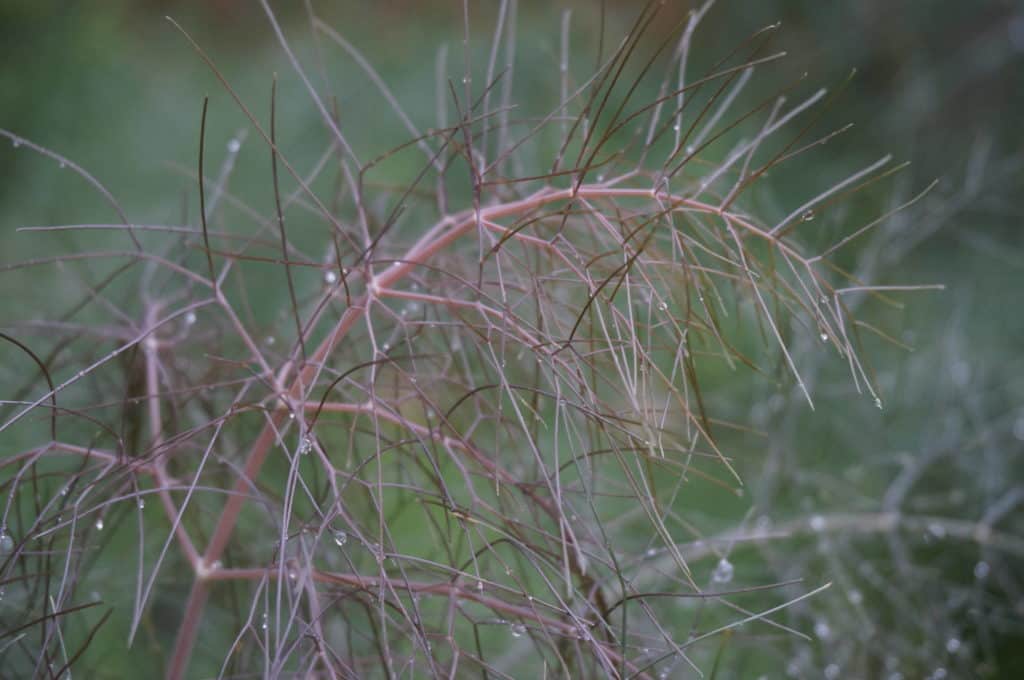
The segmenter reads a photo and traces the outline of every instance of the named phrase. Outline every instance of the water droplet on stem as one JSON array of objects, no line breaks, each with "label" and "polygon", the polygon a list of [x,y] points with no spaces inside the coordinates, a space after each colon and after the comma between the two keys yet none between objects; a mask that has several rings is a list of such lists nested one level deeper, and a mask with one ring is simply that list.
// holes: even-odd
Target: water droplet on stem
[{"label": "water droplet on stem", "polygon": [[717,564],[712,574],[712,581],[715,583],[729,583],[733,579],[734,573],[734,566],[727,558],[722,557]]}]

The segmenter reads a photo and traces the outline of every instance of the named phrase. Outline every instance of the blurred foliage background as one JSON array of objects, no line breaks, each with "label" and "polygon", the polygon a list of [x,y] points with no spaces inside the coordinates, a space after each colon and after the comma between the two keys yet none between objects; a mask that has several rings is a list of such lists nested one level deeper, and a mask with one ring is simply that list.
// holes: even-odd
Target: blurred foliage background
[{"label": "blurred foliage background", "polygon": [[[791,54],[745,96],[752,102],[806,72],[810,84],[838,87],[854,67],[858,72],[820,128],[856,127],[770,181],[770,194],[755,198],[770,215],[781,215],[835,180],[888,152],[913,164],[891,182],[890,197],[815,222],[828,243],[872,215],[940,180],[924,202],[853,253],[872,262],[873,281],[894,284],[944,283],[945,292],[904,295],[901,308],[872,307],[866,312],[912,350],[879,341],[868,348],[885,394],[883,410],[854,394],[842,361],[802,362],[821,388],[814,414],[793,394],[772,400],[776,387],[766,381],[749,389],[749,375],[726,377],[714,397],[719,414],[755,424],[766,436],[729,440],[751,493],[735,502],[691,509],[720,519],[722,527],[883,510],[899,479],[914,487],[904,510],[975,523],[997,510],[1000,528],[1021,537],[1024,461],[1024,320],[1019,296],[1024,276],[1024,241],[1020,237],[1024,175],[1024,6],[1008,0],[862,0],[854,2],[720,0],[695,37],[695,73],[761,26],[782,20],[778,45]],[[246,123],[234,104],[166,15],[174,18],[206,49],[239,95],[265,119],[272,75],[279,74],[279,135],[291,158],[309,161],[322,150],[321,121],[255,3],[232,0],[212,2],[61,2],[4,0],[0,5],[0,126],[58,152],[95,174],[139,223],[174,223],[195,212],[194,170],[202,96],[210,95],[208,139],[212,162]],[[819,677],[837,664],[843,677],[1007,677],[1024,676],[1024,562],[926,528],[916,541],[806,536],[806,550],[768,555],[776,575],[819,576],[838,584],[792,624],[815,632],[818,644],[780,647],[780,659],[735,662],[734,677],[754,677],[761,669],[784,668],[793,677]],[[452,64],[460,59],[462,2],[315,2],[319,14],[363,51],[423,129],[434,123],[434,54],[446,42]],[[72,236],[16,233],[17,226],[111,221],[110,208],[80,179],[51,160],[7,144],[0,146],[0,251],[4,266],[77,245]],[[574,64],[592,64],[600,2],[521,2],[517,91],[550,104],[556,95],[559,11],[573,8]],[[370,157],[403,139],[378,113],[382,104],[371,83],[334,49],[328,71],[344,127],[359,152]],[[51,309],[75,280],[59,269],[46,267],[3,272],[0,326],[7,329]],[[263,211],[271,206],[268,154],[250,134],[231,187]],[[314,55],[302,3],[275,3],[281,20],[307,65]],[[637,3],[608,1],[606,35],[616,41],[638,9]],[[118,677],[128,657],[114,645],[90,660],[97,676]],[[497,2],[474,10],[473,34],[487,42]],[[14,383],[21,370],[5,361],[0,382]],[[131,654],[142,664],[153,661],[144,645]],[[682,16],[689,3],[671,8]]]}]

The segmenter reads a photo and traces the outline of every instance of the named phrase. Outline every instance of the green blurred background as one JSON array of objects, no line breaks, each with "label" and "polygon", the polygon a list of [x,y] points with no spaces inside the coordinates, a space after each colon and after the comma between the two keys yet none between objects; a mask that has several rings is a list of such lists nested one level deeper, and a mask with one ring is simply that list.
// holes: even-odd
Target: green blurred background
[{"label": "green blurred background", "polygon": [[[771,196],[758,196],[768,214],[780,216],[833,181],[889,152],[912,163],[871,210],[905,199],[938,178],[936,191],[855,254],[870,259],[875,282],[895,284],[944,283],[946,291],[903,295],[904,308],[868,308],[866,314],[915,350],[878,342],[869,348],[885,398],[882,412],[851,391],[842,361],[806,363],[821,391],[813,415],[796,399],[771,401],[769,384],[745,391],[742,375],[714,397],[719,411],[767,430],[776,463],[765,471],[756,456],[738,455],[752,493],[737,503],[693,509],[719,518],[724,528],[765,516],[878,510],[901,471],[921,467],[911,500],[923,514],[976,521],[1001,503],[1012,506],[1001,527],[1020,537],[1022,512],[1014,499],[1024,484],[1024,317],[1019,296],[1024,280],[1024,240],[1020,235],[1024,189],[1024,5],[1004,0],[863,0],[856,2],[719,0],[696,36],[693,54],[697,71],[761,26],[783,20],[777,44],[791,53],[763,86],[756,82],[744,96],[751,102],[807,71],[809,84],[837,87],[854,67],[858,74],[821,124],[823,130],[854,122],[855,128],[771,182]],[[217,164],[229,139],[246,127],[245,119],[181,34],[163,16],[172,16],[205,48],[243,100],[265,120],[272,74],[278,73],[281,144],[302,167],[322,151],[321,120],[280,49],[258,5],[248,2],[58,2],[4,0],[0,5],[0,126],[58,152],[95,174],[139,223],[177,223],[195,202],[194,167],[202,96],[210,95],[208,136],[212,162]],[[813,652],[785,652],[782,667],[796,677],[820,677],[829,660],[841,658],[851,677],[929,677],[942,667],[953,677],[1021,677],[1024,671],[1024,564],[1011,557],[926,535],[899,561],[894,545],[840,538],[832,545],[812,544],[779,573],[823,573],[837,582],[816,616],[832,613],[834,630]],[[434,55],[444,42],[456,67],[461,53],[461,2],[315,3],[319,14],[365,53],[423,130],[435,121]],[[46,157],[0,144],[0,251],[6,265],[79,245],[72,237],[16,233],[17,226],[116,221],[109,208],[82,180]],[[520,2],[517,93],[549,104],[555,99],[560,11],[573,9],[574,64],[592,63],[599,2]],[[362,157],[370,157],[403,139],[372,86],[337,49],[322,44],[345,131]],[[3,272],[0,327],[7,329],[51,309],[74,278],[46,267]],[[271,207],[268,154],[250,133],[231,186],[260,211]],[[305,64],[316,63],[302,3],[276,3],[280,19]],[[608,2],[607,37],[616,42],[638,10],[637,3]],[[473,33],[484,45],[489,40],[497,2],[474,7]],[[842,215],[819,223],[828,241],[850,230]],[[104,664],[108,677],[123,677],[119,657],[114,651]],[[738,438],[729,445],[742,452],[764,443]],[[735,677],[756,677],[758,661],[734,671]],[[3,366],[0,381],[16,379],[17,369]],[[982,584],[976,574],[980,561],[992,571]],[[681,15],[690,6],[683,1],[671,10]]]}]

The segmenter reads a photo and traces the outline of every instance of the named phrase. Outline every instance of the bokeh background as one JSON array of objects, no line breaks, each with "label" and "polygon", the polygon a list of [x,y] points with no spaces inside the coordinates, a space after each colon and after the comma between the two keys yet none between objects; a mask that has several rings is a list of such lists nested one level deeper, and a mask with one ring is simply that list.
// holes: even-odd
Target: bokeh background
[{"label": "bokeh background", "polygon": [[[882,410],[854,392],[840,360],[804,361],[816,390],[817,412],[766,384],[751,389],[743,377],[714,376],[718,412],[755,424],[767,437],[730,440],[751,491],[736,502],[692,508],[727,527],[890,510],[898,495],[902,511],[973,525],[985,521],[1019,542],[1024,539],[1024,239],[1020,238],[1024,209],[1024,5],[1006,0],[862,0],[851,2],[719,0],[698,32],[692,54],[697,72],[759,27],[782,20],[778,43],[790,55],[744,95],[750,103],[806,72],[808,82],[838,88],[855,67],[857,74],[821,122],[821,128],[856,127],[771,182],[771,193],[757,196],[765,211],[782,215],[816,190],[888,152],[911,163],[873,203],[819,220],[823,244],[862,222],[856,210],[877,214],[939,180],[929,196],[848,255],[850,264],[868,262],[874,282],[894,284],[945,283],[945,291],[902,295],[899,307],[867,308],[865,313],[899,340],[868,347],[885,398]],[[322,149],[321,121],[255,3],[232,0],[213,2],[61,2],[5,0],[0,3],[0,126],[58,152],[95,174],[139,223],[173,223],[195,206],[193,172],[202,96],[210,96],[208,136],[212,157],[246,127],[244,117],[166,14],[188,30],[240,95],[265,117],[272,74],[278,74],[281,141],[292,159],[314,159]],[[807,537],[767,558],[777,574],[824,578],[837,584],[796,622],[816,633],[814,645],[779,643],[779,659],[735,657],[726,677],[753,677],[780,667],[794,677],[820,677],[835,664],[841,677],[1022,677],[1024,668],[1024,565],[1019,552],[999,551],[926,522],[915,540],[839,532]],[[434,55],[442,43],[457,65],[461,47],[461,2],[316,2],[318,13],[363,51],[423,129],[435,121]],[[81,245],[70,236],[18,233],[18,226],[111,221],[110,208],[78,177],[24,148],[0,144],[0,266]],[[599,3],[521,1],[517,93],[549,103],[557,93],[558,28],[562,9],[573,9],[574,64],[593,61]],[[343,124],[359,153],[370,156],[398,142],[373,85],[337,50],[320,44]],[[76,279],[57,267],[4,270],[0,279],[0,328],[24,334],[24,323],[45,314]],[[160,652],[143,644],[124,652],[123,620],[113,618],[113,632],[86,657],[87,677],[124,677],[131,663],[163,667]],[[249,136],[231,186],[261,211],[271,207],[268,154]],[[276,3],[280,20],[307,65],[317,58],[302,3]],[[617,39],[638,10],[637,3],[609,1],[606,36]],[[474,12],[473,33],[483,45],[489,39],[496,3],[486,3]],[[0,367],[0,384],[14,384],[21,370],[11,361]]]}]

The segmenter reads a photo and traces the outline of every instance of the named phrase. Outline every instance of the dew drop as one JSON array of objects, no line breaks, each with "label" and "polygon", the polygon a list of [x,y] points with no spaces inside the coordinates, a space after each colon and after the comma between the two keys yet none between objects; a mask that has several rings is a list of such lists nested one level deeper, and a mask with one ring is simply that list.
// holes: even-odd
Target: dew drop
[{"label": "dew drop", "polygon": [[[679,123],[675,123],[673,126],[673,130],[676,132],[680,132],[681,127]],[[692,147],[688,147],[688,151],[690,148]]]},{"label": "dew drop", "polygon": [[975,564],[973,572],[974,575],[977,580],[983,580],[987,578],[990,572],[990,565],[984,561],[980,561]]},{"label": "dew drop", "polygon": [[263,631],[267,631],[269,627],[268,615],[264,611],[261,618],[261,628]]},{"label": "dew drop", "polygon": [[298,446],[297,451],[300,455],[306,455],[312,450],[313,446],[312,438],[308,435],[302,437],[300,441]]},{"label": "dew drop", "polygon": [[826,522],[825,518],[820,515],[814,515],[810,518],[809,523],[810,527],[813,531],[818,532],[824,530],[826,526]]},{"label": "dew drop", "polygon": [[526,632],[526,627],[520,623],[516,623],[511,626],[511,633],[513,637],[518,638],[523,636]]},{"label": "dew drop", "polygon": [[948,676],[946,669],[942,667],[938,667],[929,677],[933,680],[943,680]]},{"label": "dew drop", "polygon": [[190,311],[185,314],[184,321],[187,326],[191,326],[195,324],[197,320],[197,316],[194,311]]},{"label": "dew drop", "polygon": [[734,573],[734,566],[727,558],[722,557],[717,564],[712,574],[712,581],[716,583],[728,583],[733,579]]},{"label": "dew drop", "polygon": [[102,518],[98,518],[95,523],[95,526],[94,524],[96,530],[100,531],[104,529],[104,522]]},{"label": "dew drop", "polygon": [[880,398],[879,397],[875,397],[874,402],[876,408],[880,410],[884,409],[883,408],[883,404]]},{"label": "dew drop", "polygon": [[831,630],[829,624],[823,620],[818,620],[814,626],[814,633],[816,637],[823,640],[828,639],[831,635]]},{"label": "dew drop", "polygon": [[0,529],[0,554],[6,554],[11,552],[14,548],[14,539],[7,533],[5,529]]},{"label": "dew drop", "polygon": [[146,504],[144,499],[142,497],[138,497],[140,498],[137,498],[137,507],[140,511],[144,509]]},{"label": "dew drop", "polygon": [[808,210],[801,215],[801,220],[806,222],[813,221],[816,216],[813,210]]},{"label": "dew drop", "polygon": [[66,167],[66,162],[62,161],[60,161],[58,165],[59,169],[65,169]]},{"label": "dew drop", "polygon": [[479,592],[483,592],[484,588],[484,583],[481,581],[477,581],[475,585],[475,589]]},{"label": "dew drop", "polygon": [[210,571],[217,571],[223,568],[223,564],[221,560],[215,560],[210,566]]},{"label": "dew drop", "polygon": [[650,548],[645,551],[645,556],[648,557],[652,557],[656,555],[658,551],[654,548]]},{"label": "dew drop", "polygon": [[289,570],[288,572],[288,576],[289,580],[294,581],[298,580],[298,573],[294,570]]},{"label": "dew drop", "polygon": [[324,281],[328,284],[332,284],[336,283],[338,279],[338,275],[335,271],[331,270],[332,271],[327,271],[324,275]]},{"label": "dew drop", "polygon": [[19,148],[21,144],[21,141],[17,139],[12,139],[12,144],[13,148]]},{"label": "dew drop", "polygon": [[947,640],[945,647],[947,652],[951,654],[956,654],[960,650],[961,646],[961,641],[957,638],[954,637]]},{"label": "dew drop", "polygon": [[605,177],[605,175],[603,174],[598,174],[597,179],[597,180],[599,183],[604,181]]},{"label": "dew drop", "polygon": [[822,342],[828,342],[829,338],[828,334],[824,331],[820,333],[819,337]]},{"label": "dew drop", "polygon": [[847,598],[850,603],[856,605],[860,605],[863,601],[863,596],[861,592],[856,589],[851,589],[847,594]]},{"label": "dew drop", "polygon": [[237,138],[233,138],[228,141],[227,146],[227,150],[231,153],[237,153],[240,149],[241,143]]},{"label": "dew drop", "polygon": [[276,343],[276,339],[275,337],[271,335],[266,337],[265,342],[268,346],[272,346]]},{"label": "dew drop", "polygon": [[933,522],[928,525],[928,532],[936,538],[941,539],[946,536],[946,530],[945,526],[937,522]]},{"label": "dew drop", "polygon": [[667,311],[668,309],[668,304],[663,301],[659,303],[658,308],[662,311]]},{"label": "dew drop", "polygon": [[828,297],[823,294],[819,297],[819,300],[820,304],[828,304]]},{"label": "dew drop", "polygon": [[839,677],[840,669],[838,665],[834,663],[830,663],[824,670],[824,674],[827,680],[834,680]]},{"label": "dew drop", "polygon": [[338,547],[343,547],[347,542],[348,537],[346,532],[342,530],[336,530],[333,534],[333,539],[335,543]]}]

